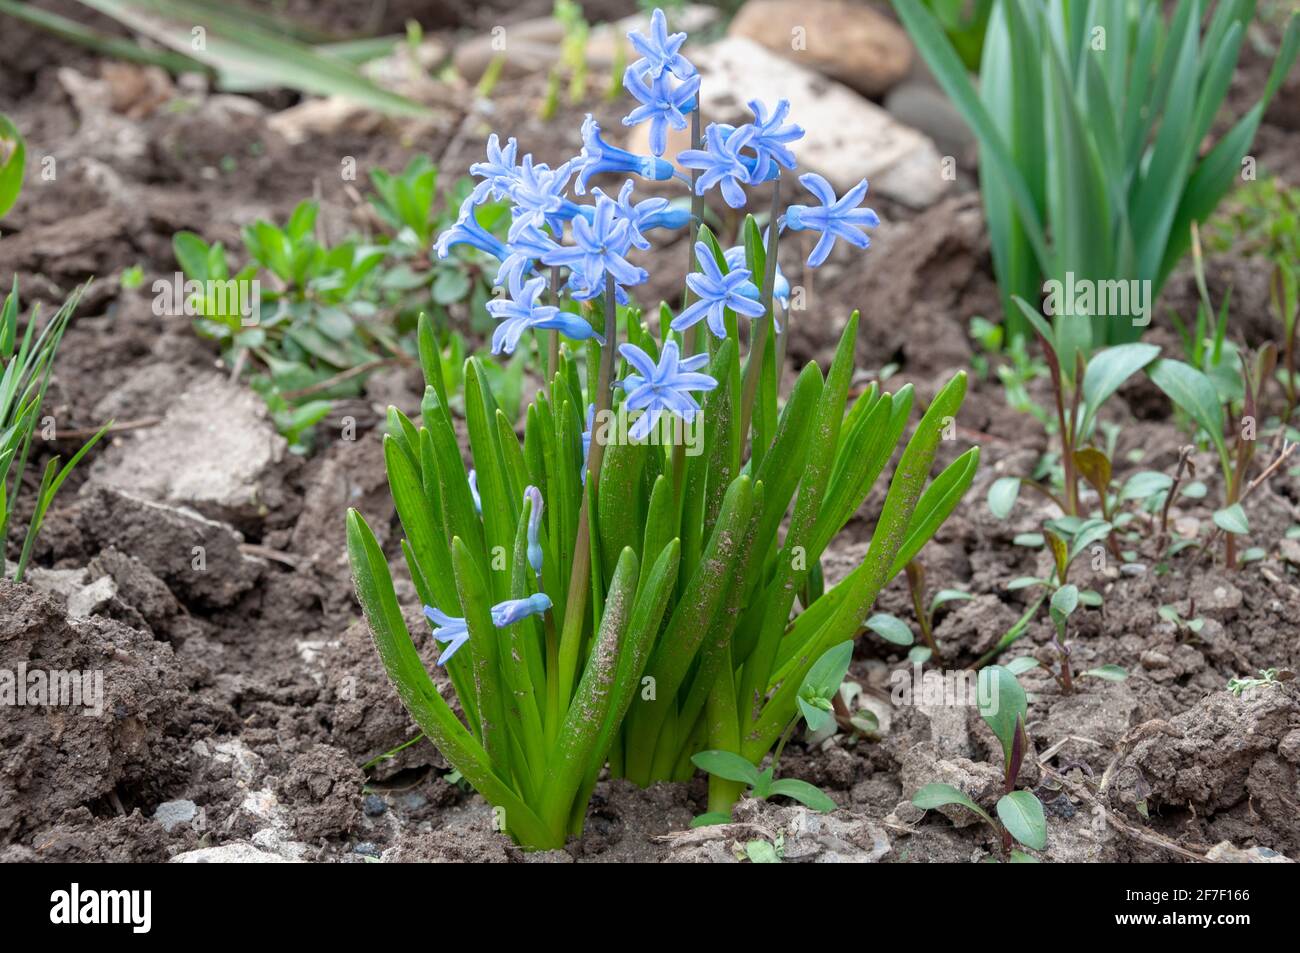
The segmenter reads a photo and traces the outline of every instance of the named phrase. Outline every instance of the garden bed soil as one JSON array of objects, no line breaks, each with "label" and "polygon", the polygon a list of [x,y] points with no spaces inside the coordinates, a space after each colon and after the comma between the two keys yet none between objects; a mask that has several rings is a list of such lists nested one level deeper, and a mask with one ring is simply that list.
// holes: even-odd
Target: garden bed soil
[{"label": "garden bed soil", "polygon": [[[0,721],[0,861],[219,859],[364,861],[723,861],[741,858],[747,841],[781,839],[786,860],[913,862],[977,860],[995,847],[988,831],[960,807],[924,816],[909,801],[921,784],[946,779],[996,800],[995,739],[969,706],[891,705],[892,673],[908,668],[902,649],[864,637],[849,675],[881,722],[878,736],[791,743],[780,773],[821,785],[841,807],[826,817],[789,805],[742,802],[730,826],[691,832],[689,820],[706,808],[704,781],[639,790],[618,780],[598,784],[583,836],[562,851],[525,855],[492,829],[492,813],[418,734],[383,674],[352,595],[343,542],[344,508],[356,505],[394,555],[397,541],[378,437],[388,401],[418,412],[419,372],[403,368],[373,378],[366,398],[344,408],[357,422],[356,440],[335,439],[329,427],[313,456],[276,453],[274,430],[254,406],[235,411],[242,390],[184,319],[155,316],[148,288],[176,270],[170,236],[185,228],[230,245],[253,217],[284,218],[301,197],[319,196],[331,234],[358,227],[356,185],[338,177],[339,157],[355,156],[360,172],[430,154],[447,180],[465,170],[489,128],[514,130],[526,147],[551,159],[576,153],[579,110],[565,108],[551,125],[536,119],[537,82],[502,83],[488,112],[444,112],[418,127],[379,121],[289,143],[270,126],[276,110],[255,100],[197,94],[185,110],[148,103],[154,77],[113,67],[7,24],[0,53],[7,66],[0,104],[27,134],[30,155],[57,158],[55,181],[31,181],[0,239],[0,274],[18,273],[25,300],[56,306],[78,281],[97,276],[65,338],[47,407],[65,436],[111,417],[124,424],[64,488],[46,522],[29,584],[0,583],[0,668],[102,669],[106,682],[103,715],[24,708]],[[1283,471],[1248,501],[1252,541],[1268,556],[1231,573],[1188,550],[1157,575],[1153,551],[1138,554],[1145,571],[1082,567],[1078,581],[1104,594],[1103,608],[1075,615],[1076,668],[1117,663],[1132,673],[1125,682],[1092,682],[1065,696],[1041,670],[1025,674],[1032,750],[1020,782],[1036,789],[1049,814],[1048,860],[1155,861],[1300,858],[1300,693],[1290,681],[1228,693],[1229,678],[1300,666],[1300,544],[1283,536],[1300,518],[1300,481]],[[864,261],[836,256],[810,287],[809,308],[791,318],[790,360],[825,359],[851,309],[861,309],[859,367],[899,366],[886,385],[914,384],[922,401],[973,358],[968,319],[999,312],[978,196],[966,191],[920,214],[877,201],[884,220]],[[997,379],[972,379],[956,440],[942,445],[940,465],[979,442],[983,462],[967,499],[921,555],[933,588],[960,587],[975,597],[942,610],[936,627],[946,670],[974,661],[1024,611],[1025,594],[1005,591],[1008,579],[1047,572],[1045,552],[1012,544],[1055,512],[1023,498],[1009,521],[996,520],[982,501],[993,479],[1028,470],[1049,446],[1038,424],[1007,406]],[[269,442],[252,473],[252,506],[208,495],[196,508],[174,499],[187,459],[157,459],[163,473],[146,500],[120,479],[158,428],[238,426]],[[1127,469],[1171,469],[1185,440],[1153,387],[1132,383],[1106,411],[1121,426],[1117,459]],[[1272,336],[1262,265],[1230,254],[1210,259],[1212,294],[1234,284],[1234,329],[1252,345]],[[1272,110],[1259,136],[1259,166],[1300,182],[1300,132],[1294,111]],[[823,560],[831,583],[862,559],[883,492],[879,487]],[[1190,313],[1196,294],[1185,268],[1169,282],[1151,339],[1173,346],[1164,308]],[[1198,461],[1210,495],[1173,518],[1206,524],[1219,490],[1210,458]],[[1051,633],[1041,617],[1005,657],[1043,652]],[[178,413],[198,383],[209,389],[208,420]],[[899,580],[882,595],[876,609],[912,617]],[[1259,89],[1265,74],[1247,57],[1233,96]],[[1194,633],[1160,617],[1164,605],[1205,621]],[[680,245],[663,250],[660,274],[676,275],[686,255]],[[146,277],[140,291],[122,289],[118,274],[139,263]],[[214,561],[202,576],[187,563],[195,538]],[[420,626],[413,592],[399,580],[399,596]],[[599,106],[598,115],[614,128],[618,108]],[[646,293],[669,294],[676,277]]]}]

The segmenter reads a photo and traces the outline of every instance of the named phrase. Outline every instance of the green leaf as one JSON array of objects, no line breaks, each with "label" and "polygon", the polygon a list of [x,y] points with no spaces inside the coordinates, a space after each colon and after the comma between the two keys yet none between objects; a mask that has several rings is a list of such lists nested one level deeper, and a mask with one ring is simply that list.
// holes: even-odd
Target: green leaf
[{"label": "green leaf", "polygon": [[780,863],[780,857],[775,847],[766,840],[754,840],[746,842],[744,847],[747,858],[753,863]]},{"label": "green leaf", "polygon": [[707,812],[693,818],[689,826],[693,829],[698,828],[728,824],[733,820],[729,813],[721,812]]},{"label": "green leaf", "polygon": [[1027,709],[1027,699],[1023,689],[1012,672],[1002,666],[990,665],[979,671],[977,683],[980,715],[1001,743],[1004,755],[1004,766],[1009,765],[1016,734],[1024,722]]},{"label": "green leaf", "polygon": [[813,702],[801,696],[796,700],[800,712],[803,716],[809,730],[817,733],[832,721],[832,711],[828,708],[821,707]]},{"label": "green leaf", "polygon": [[796,779],[779,779],[772,783],[769,790],[769,796],[783,796],[788,797],[816,811],[823,813],[829,813],[837,809],[835,802],[817,787],[807,782]]},{"label": "green leaf", "polygon": [[459,268],[449,267],[441,270],[433,284],[431,291],[431,295],[435,303],[445,306],[464,300],[467,296],[471,288],[471,282],[467,273]]},{"label": "green leaf", "polygon": [[990,486],[987,499],[990,511],[999,519],[1004,519],[1008,518],[1019,494],[1021,483],[1021,479],[1017,477],[1001,477]]},{"label": "green leaf", "polygon": [[915,640],[914,634],[909,626],[899,618],[886,613],[876,613],[864,622],[866,627],[887,641],[900,646],[911,646]]},{"label": "green leaf", "polygon": [[810,668],[801,685],[800,697],[807,699],[817,698],[828,701],[832,700],[838,692],[851,663],[854,643],[850,640],[839,644],[826,651]]},{"label": "green leaf", "polygon": [[1123,487],[1120,494],[1120,500],[1124,501],[1136,499],[1144,500],[1166,491],[1172,486],[1172,477],[1168,474],[1156,471],[1139,471],[1128,478]]},{"label": "green leaf", "polygon": [[1113,664],[1109,664],[1081,672],[1082,676],[1087,676],[1099,678],[1107,681],[1116,682],[1123,681],[1128,678],[1129,673],[1123,667]]},{"label": "green leaf", "polygon": [[936,593],[932,599],[930,605],[930,611],[932,615],[936,609],[942,605],[954,601],[960,601],[973,600],[975,597],[970,593],[954,589],[943,589]]},{"label": "green leaf", "polygon": [[1034,794],[1028,791],[1014,791],[1002,797],[996,804],[997,814],[1010,834],[1022,844],[1033,849],[1041,850],[1046,846],[1047,828],[1042,806]]},{"label": "green leaf", "polygon": [[1231,534],[1241,535],[1249,532],[1249,523],[1241,503],[1235,503],[1230,506],[1216,511],[1213,515],[1213,521],[1218,527]]},{"label": "green leaf", "polygon": [[993,824],[992,817],[972,799],[956,787],[943,783],[932,783],[924,786],[915,793],[911,804],[923,810],[929,810],[952,804],[957,804],[968,808],[989,823]]},{"label": "green leaf", "polygon": [[7,116],[0,114],[0,218],[15,204],[20,192],[25,172],[25,142],[20,132]]},{"label": "green leaf", "polygon": [[1074,612],[1079,603],[1079,590],[1074,584],[1063,585],[1053,593],[1049,606],[1053,618],[1059,626]]},{"label": "green leaf", "polygon": [[745,783],[752,786],[757,785],[760,779],[760,772],[752,763],[743,757],[732,752],[717,750],[705,750],[692,755],[691,762],[698,768],[708,773],[727,780]]},{"label": "green leaf", "polygon": [[1171,400],[1174,404],[1190,416],[1208,435],[1215,445],[1225,472],[1229,472],[1228,455],[1223,433],[1224,417],[1217,392],[1211,379],[1202,372],[1185,363],[1170,359],[1160,359],[1148,368],[1149,377]]},{"label": "green leaf", "polygon": [[1018,850],[1013,849],[1010,853],[1008,859],[1008,863],[1031,863],[1036,864],[1040,862],[1037,858]]},{"label": "green leaf", "polygon": [[1039,667],[1040,664],[1037,659],[1032,656],[1022,656],[1007,662],[1005,667],[1016,676]]},{"label": "green leaf", "polygon": [[1084,413],[1079,432],[1086,435],[1097,412],[1109,397],[1117,391],[1130,376],[1148,365],[1159,356],[1160,350],[1157,345],[1142,343],[1128,343],[1106,348],[1097,352],[1088,362],[1085,372],[1082,394]]}]

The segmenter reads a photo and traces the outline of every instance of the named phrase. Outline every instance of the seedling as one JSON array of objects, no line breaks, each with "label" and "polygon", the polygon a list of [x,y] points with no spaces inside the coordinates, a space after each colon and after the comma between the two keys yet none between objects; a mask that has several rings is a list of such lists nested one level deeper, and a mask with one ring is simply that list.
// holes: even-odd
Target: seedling
[{"label": "seedling", "polygon": [[[1066,637],[1067,624],[1070,617],[1080,605],[1080,592],[1074,584],[1067,584],[1058,588],[1053,592],[1049,605],[1049,612],[1055,631],[1051,644],[1057,655],[1057,668],[1050,672],[1064,694],[1073,694],[1075,690],[1075,679],[1071,664],[1071,654]],[[1113,682],[1126,680],[1128,671],[1118,665],[1105,665],[1081,672],[1079,677],[1091,677]],[[1030,657],[1022,657],[1009,666],[1018,675],[1035,667],[1038,662]]]},{"label": "seedling", "polygon": [[1288,670],[1276,668],[1271,668],[1260,671],[1259,677],[1234,678],[1230,679],[1227,685],[1227,689],[1239,698],[1246,689],[1268,685],[1274,685],[1295,679],[1295,673]]},{"label": "seedling", "polygon": [[[923,661],[939,653],[939,647],[934,635],[934,621],[936,612],[942,605],[955,601],[971,600],[972,594],[956,589],[944,589],[937,592],[927,606],[925,602],[925,569],[919,561],[913,560],[904,568],[914,611],[925,647],[912,654],[912,661]],[[868,623],[869,627],[881,634],[881,620],[894,618],[878,613],[874,618],[878,623],[875,627]]]},{"label": "seedling", "polygon": [[968,808],[979,816],[999,838],[1002,860],[1009,862],[1037,862],[1035,858],[1014,847],[1016,843],[1034,850],[1043,850],[1046,845],[1047,827],[1042,805],[1031,791],[1014,789],[1029,742],[1025,729],[1027,702],[1025,693],[1013,673],[1002,666],[989,666],[979,673],[980,715],[1001,743],[1003,754],[1004,791],[995,808],[997,821],[967,794],[954,786],[943,783],[928,784],[917,791],[911,801],[923,811],[954,804]]}]

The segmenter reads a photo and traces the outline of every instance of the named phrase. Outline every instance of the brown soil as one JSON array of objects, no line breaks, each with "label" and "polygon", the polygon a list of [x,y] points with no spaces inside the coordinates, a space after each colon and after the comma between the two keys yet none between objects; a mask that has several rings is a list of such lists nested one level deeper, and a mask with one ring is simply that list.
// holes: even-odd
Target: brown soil
[{"label": "brown soil", "polygon": [[[209,554],[226,568],[198,581],[167,547],[157,512],[78,473],[60,495],[37,548],[38,587],[0,583],[0,668],[103,669],[106,701],[101,718],[22,708],[0,720],[0,860],[159,860],[193,849],[247,843],[260,852],[306,860],[719,861],[736,859],[750,840],[783,838],[786,860],[969,861],[994,845],[971,815],[924,816],[909,804],[912,791],[931,780],[959,781],[996,799],[992,734],[967,708],[890,706],[890,673],[908,666],[897,648],[864,638],[850,676],[883,723],[878,739],[840,735],[816,745],[792,742],[781,773],[821,785],[842,807],[825,819],[789,805],[742,803],[731,826],[688,833],[689,819],[704,809],[704,783],[639,790],[617,781],[598,785],[583,838],[561,852],[527,856],[492,831],[487,806],[458,782],[436,750],[418,734],[382,673],[353,599],[343,548],[343,509],[357,505],[392,550],[396,540],[378,437],[384,403],[419,391],[399,373],[347,408],[358,419],[358,440],[325,440],[310,458],[285,457],[271,472],[281,503],[210,530]],[[537,82],[503,83],[488,114],[448,114],[417,128],[381,122],[289,144],[268,127],[268,106],[202,95],[187,109],[147,108],[130,119],[111,105],[123,78],[92,57],[6,21],[0,45],[0,106],[27,134],[30,157],[55,156],[56,179],[33,178],[0,237],[0,276],[17,272],[27,300],[53,305],[91,273],[98,277],[64,343],[48,404],[63,430],[162,417],[191,380],[218,367],[216,354],[180,320],[154,317],[146,294],[121,290],[119,271],[140,263],[148,286],[176,269],[169,240],[181,228],[231,243],[253,217],[283,218],[302,197],[319,194],[330,230],[354,227],[355,197],[337,173],[340,156],[356,156],[359,172],[431,154],[447,178],[464,171],[489,129],[510,129],[540,157],[573,155],[581,110],[567,109],[550,125],[536,119]],[[1179,861],[1226,842],[1300,857],[1300,695],[1290,682],[1227,693],[1229,678],[1300,666],[1298,554],[1282,540],[1300,517],[1300,481],[1283,472],[1248,501],[1252,541],[1269,555],[1234,573],[1185,551],[1157,576],[1145,537],[1139,574],[1083,567],[1078,581],[1104,594],[1104,607],[1079,614],[1073,640],[1077,667],[1118,663],[1132,673],[1124,683],[1092,682],[1068,697],[1040,670],[1026,674],[1033,752],[1020,781],[1035,787],[1051,814],[1047,860]],[[839,253],[809,287],[809,310],[793,316],[790,361],[825,358],[852,308],[861,308],[860,367],[900,366],[889,387],[912,381],[923,400],[972,357],[969,318],[999,314],[979,200],[969,191],[918,215],[881,201],[882,225],[863,266]],[[947,668],[969,665],[1024,611],[1024,594],[1005,591],[1009,578],[1045,569],[1043,552],[1011,544],[1055,513],[1023,498],[1009,522],[995,520],[982,500],[996,476],[1027,471],[1049,446],[1038,424],[1007,407],[997,380],[975,380],[943,463],[978,441],[984,460],[968,499],[922,554],[933,587],[961,587],[977,597],[941,610],[937,630]],[[1138,385],[1124,389],[1107,414],[1122,425],[1119,470],[1171,468],[1184,441],[1159,393]],[[1234,286],[1234,333],[1252,344],[1273,337],[1260,265],[1228,254],[1210,262],[1212,294]],[[1260,165],[1300,183],[1300,128],[1285,92],[1259,134]],[[89,578],[112,577],[115,593],[88,620],[69,617],[58,581],[89,566]],[[861,560],[880,499],[879,489],[825,557],[829,582]],[[1172,345],[1165,308],[1188,314],[1196,294],[1185,268],[1168,284],[1152,339]],[[193,801],[195,817],[167,831],[154,817],[160,803]],[[1209,497],[1174,515],[1206,524],[1220,490],[1204,458]],[[1040,617],[1006,657],[1044,651],[1050,624]],[[1264,82],[1259,58],[1247,57],[1234,88],[1234,102]],[[876,608],[911,618],[905,589],[896,581]],[[485,15],[450,4],[446,27],[482,28]],[[1205,621],[1196,633],[1156,615],[1162,604]],[[660,273],[677,274],[686,249],[668,247]],[[410,6],[391,3],[383,29],[398,29]],[[136,437],[122,432],[101,452],[111,459]],[[594,110],[612,127],[620,109],[603,103]],[[786,268],[796,284],[801,271],[793,248]],[[338,15],[339,28],[369,26]],[[415,614],[413,592],[398,593]]]}]

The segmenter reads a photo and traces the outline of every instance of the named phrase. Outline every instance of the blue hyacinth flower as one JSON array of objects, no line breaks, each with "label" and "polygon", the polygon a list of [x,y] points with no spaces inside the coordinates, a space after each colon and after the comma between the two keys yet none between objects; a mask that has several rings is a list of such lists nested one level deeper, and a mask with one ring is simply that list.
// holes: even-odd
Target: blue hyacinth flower
[{"label": "blue hyacinth flower", "polygon": [[424,614],[434,626],[432,635],[439,642],[449,643],[442,649],[437,660],[438,666],[444,666],[469,639],[466,620],[460,617],[451,617],[434,607],[426,605],[423,609]]},{"label": "blue hyacinth flower", "polygon": [[620,344],[619,351],[635,371],[617,383],[627,394],[624,406],[628,411],[639,410],[644,411],[629,432],[629,438],[640,439],[647,437],[665,412],[679,416],[689,424],[701,408],[689,391],[710,391],[718,385],[712,376],[697,372],[710,361],[706,352],[681,361],[676,340],[665,342],[658,365],[654,363],[646,352],[632,344]]},{"label": "blue hyacinth flower", "polygon": [[696,258],[702,271],[687,275],[686,282],[698,298],[671,322],[672,329],[681,332],[705,318],[712,333],[719,338],[727,337],[724,312],[728,309],[751,318],[761,317],[765,312],[763,304],[759,302],[760,290],[750,281],[751,271],[742,267],[723,273],[707,245],[698,241],[695,246]]},{"label": "blue hyacinth flower", "polygon": [[500,322],[493,333],[492,354],[513,354],[523,333],[528,330],[555,330],[576,341],[594,337],[603,344],[605,340],[579,315],[563,311],[555,306],[537,304],[546,284],[545,278],[537,277],[521,285],[517,284],[510,288],[510,298],[494,298],[487,303],[487,311]]},{"label": "blue hyacinth flower", "polygon": [[535,486],[529,485],[524,492],[524,500],[530,504],[529,518],[526,532],[527,538],[527,559],[535,574],[540,578],[543,566],[543,552],[539,538],[539,533],[544,506],[543,498],[539,489]]},{"label": "blue hyacinth flower", "polygon": [[[778,263],[774,274],[773,291],[773,299],[788,310],[790,303],[791,288]],[[725,251],[724,258],[729,270],[733,272],[746,267],[747,261],[745,248],[741,246],[735,246]],[[774,314],[776,331],[780,333],[781,327]],[[771,229],[765,231],[764,238],[765,244]]]},{"label": "blue hyacinth flower", "polygon": [[475,205],[482,204],[489,196],[495,199],[504,199],[508,197],[516,174],[516,157],[518,146],[515,138],[508,139],[505,149],[500,147],[498,137],[495,133],[489,136],[486,147],[487,161],[471,164],[469,174],[485,179],[475,186],[472,195]]},{"label": "blue hyacinth flower", "polygon": [[[685,208],[673,208],[667,199],[660,197],[651,197],[638,202],[632,202],[634,183],[627,179],[614,200],[619,217],[629,222],[631,229],[631,245],[644,250],[651,248],[651,242],[645,237],[644,232],[656,228],[676,229],[684,227],[690,220],[690,210]],[[592,193],[599,197],[605,195],[601,189],[595,189]]]},{"label": "blue hyacinth flower", "polygon": [[602,139],[600,127],[591,114],[587,114],[582,126],[583,149],[581,155],[572,162],[579,168],[574,190],[579,196],[585,194],[588,182],[592,176],[602,173],[632,173],[651,180],[660,181],[672,178],[674,169],[671,163],[655,156],[638,155],[607,143]]},{"label": "blue hyacinth flower", "polygon": [[679,51],[688,36],[685,32],[668,35],[666,17],[661,9],[656,8],[652,13],[649,38],[636,31],[631,31],[627,35],[637,53],[643,58],[630,67],[652,78],[657,78],[665,72],[671,72],[682,80],[696,76],[696,68]]},{"label": "blue hyacinth flower", "polygon": [[572,164],[567,162],[555,170],[544,164],[534,164],[531,155],[526,155],[518,169],[510,190],[513,219],[507,238],[511,242],[526,229],[548,226],[554,234],[561,234],[565,223],[579,213],[580,207],[567,198],[564,193],[572,173]]},{"label": "blue hyacinth flower", "polygon": [[640,284],[648,279],[648,272],[627,262],[626,256],[632,244],[631,223],[619,215],[616,203],[606,195],[597,197],[595,211],[590,221],[584,216],[574,217],[572,231],[574,245],[558,247],[543,257],[543,263],[570,267],[571,273],[569,285],[573,298],[587,300],[604,293],[607,274],[614,278],[617,298],[627,300],[622,286]]},{"label": "blue hyacinth flower", "polygon": [[526,598],[506,600],[492,607],[490,611],[493,622],[496,627],[502,628],[515,624],[528,616],[541,614],[552,608],[552,603],[549,597],[544,593],[536,593]]},{"label": "blue hyacinth flower", "polygon": [[534,269],[534,263],[558,246],[549,235],[532,225],[521,230],[517,236],[506,246],[508,254],[501,262],[494,281],[494,285],[510,288],[523,283],[527,277]]},{"label": "blue hyacinth flower", "polygon": [[870,240],[864,229],[878,227],[880,220],[876,213],[868,208],[858,208],[868,191],[868,182],[864,179],[838,199],[826,178],[814,173],[807,173],[799,177],[800,183],[822,203],[821,207],[794,205],[787,208],[784,218],[784,226],[794,231],[809,230],[820,232],[821,236],[807,260],[808,267],[818,268],[827,258],[836,239],[841,238],[858,248],[869,248]]},{"label": "blue hyacinth flower", "polygon": [[751,142],[757,131],[751,124],[736,128],[712,123],[705,131],[705,150],[685,150],[678,155],[678,163],[687,168],[701,170],[696,185],[696,194],[701,195],[716,185],[720,187],[725,201],[732,209],[745,206],[746,198],[743,186],[750,183],[755,160],[745,155],[743,151]]},{"label": "blue hyacinth flower", "polygon": [[451,247],[460,244],[466,244],[504,260],[509,254],[503,243],[479,224],[476,218],[474,201],[472,193],[461,205],[456,222],[439,235],[435,246],[438,257],[443,260],[448,257]]},{"label": "blue hyacinth flower", "polygon": [[695,97],[700,85],[700,77],[696,75],[677,85],[667,72],[648,80],[635,69],[629,68],[624,74],[623,85],[641,104],[622,120],[624,125],[634,126],[647,121],[651,123],[649,140],[652,154],[661,157],[667,149],[667,130],[669,126],[680,131],[687,127],[686,117],[697,105]]},{"label": "blue hyacinth flower", "polygon": [[755,118],[753,125],[755,132],[748,144],[755,157],[754,167],[751,171],[751,183],[755,184],[775,178],[779,173],[778,166],[791,171],[796,167],[797,159],[786,144],[802,138],[804,134],[802,127],[792,124],[782,126],[790,108],[789,101],[781,99],[769,117],[763,103],[756,99],[749,101],[748,105]]}]

